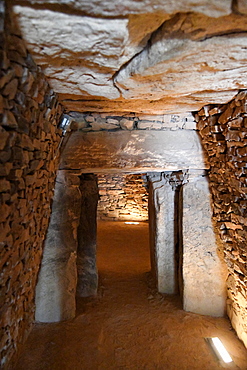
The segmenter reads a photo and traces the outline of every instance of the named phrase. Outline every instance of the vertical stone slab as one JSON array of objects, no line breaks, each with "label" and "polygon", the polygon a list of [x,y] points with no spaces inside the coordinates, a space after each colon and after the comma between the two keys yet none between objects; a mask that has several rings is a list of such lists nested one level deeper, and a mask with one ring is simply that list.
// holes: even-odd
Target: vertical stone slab
[{"label": "vertical stone slab", "polygon": [[80,177],[81,207],[81,215],[78,230],[77,271],[78,269],[77,297],[86,297],[98,294],[97,293],[98,283],[98,276],[96,262],[97,225],[97,206],[99,195],[97,181],[97,176],[93,174],[85,174]]},{"label": "vertical stone slab", "polygon": [[175,214],[175,192],[169,182],[164,177],[162,173],[149,175],[149,206],[150,238],[151,260],[152,269],[155,273],[157,281],[157,287],[159,292],[162,293],[174,294],[177,290],[175,251],[175,222],[174,218]]},{"label": "vertical stone slab", "polygon": [[76,310],[75,299],[77,279],[76,259],[77,241],[77,228],[79,223],[81,199],[78,176],[69,174],[64,171],[58,171],[56,182],[51,218],[45,243],[43,257],[36,288],[36,296],[35,300],[36,306],[35,320],[41,322],[56,322],[73,318]]},{"label": "vertical stone slab", "polygon": [[225,282],[227,274],[225,265],[223,261],[222,251],[216,239],[214,228],[212,222],[211,199],[207,177],[200,171],[194,171],[189,174],[189,182],[183,186],[183,282],[184,286],[183,295],[183,305],[185,310],[199,314],[217,316],[223,316],[225,312],[226,292],[226,286]]}]

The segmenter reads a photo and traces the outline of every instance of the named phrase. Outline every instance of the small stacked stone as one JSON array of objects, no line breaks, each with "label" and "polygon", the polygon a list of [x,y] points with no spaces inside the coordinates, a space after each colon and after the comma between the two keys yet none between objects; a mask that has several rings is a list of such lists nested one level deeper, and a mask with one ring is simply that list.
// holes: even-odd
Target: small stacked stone
[{"label": "small stacked stone", "polygon": [[156,115],[142,115],[133,113],[128,115],[119,113],[120,114],[112,113],[90,113],[70,112],[69,115],[74,120],[73,126],[75,130],[86,131],[100,131],[104,130],[108,131],[125,130],[164,130],[162,131],[171,130],[196,130],[196,123],[192,114],[188,112],[184,114]]},{"label": "small stacked stone", "polygon": [[143,221],[148,220],[148,196],[143,175],[139,174],[125,175],[127,174],[115,174],[113,175],[98,175],[98,185],[100,198],[98,204],[98,218],[102,220],[130,220]]},{"label": "small stacked stone", "polygon": [[[57,128],[62,110],[53,91],[49,86],[40,69],[36,65],[28,52],[15,24],[11,23],[10,18],[6,16],[6,28],[1,35],[0,60],[0,119],[0,204],[1,208],[0,217],[1,303],[1,368],[7,367],[10,359],[16,352],[28,333],[33,322],[34,308],[34,294],[42,252],[42,247],[49,221],[57,163],[56,154],[62,131]],[[4,19],[4,8],[2,14]]]},{"label": "small stacked stone", "polygon": [[246,247],[247,239],[247,216],[246,212],[247,204],[247,164],[247,91],[241,91],[229,104],[214,106],[207,106],[200,110],[196,116],[197,125],[200,131],[204,147],[209,157],[210,167],[209,175],[211,190],[213,195],[214,207],[214,215],[221,237],[224,242],[225,250],[225,260],[229,269],[228,286],[228,303],[227,308],[229,316],[241,339],[247,344],[247,312],[246,308],[247,286],[247,251]]}]

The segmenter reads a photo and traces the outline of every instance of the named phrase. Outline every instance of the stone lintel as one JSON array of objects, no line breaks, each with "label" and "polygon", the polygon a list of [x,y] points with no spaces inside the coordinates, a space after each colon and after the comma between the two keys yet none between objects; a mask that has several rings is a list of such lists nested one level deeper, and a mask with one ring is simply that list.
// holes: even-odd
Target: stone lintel
[{"label": "stone lintel", "polygon": [[208,167],[201,145],[200,139],[197,132],[188,130],[168,131],[137,131],[119,131],[111,132],[107,131],[91,132],[73,132],[70,137],[62,154],[60,169],[75,170],[84,173],[95,173],[128,172],[135,173],[155,171],[177,171],[183,169],[204,169]]}]

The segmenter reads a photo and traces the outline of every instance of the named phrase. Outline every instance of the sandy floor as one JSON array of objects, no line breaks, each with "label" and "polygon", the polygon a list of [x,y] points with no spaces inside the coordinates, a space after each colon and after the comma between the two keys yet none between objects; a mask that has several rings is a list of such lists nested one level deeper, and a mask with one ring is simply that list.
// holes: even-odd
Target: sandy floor
[{"label": "sandy floor", "polygon": [[211,370],[223,368],[211,352],[204,339],[205,337],[216,336],[220,337],[227,347],[234,360],[234,364],[231,369],[247,370],[247,352],[233,331],[228,320],[224,318],[212,318],[184,312],[177,296],[163,296],[155,292],[150,273],[148,242],[148,225],[144,223],[139,225],[131,225],[127,226],[122,223],[101,222],[98,228],[98,264],[100,277],[99,292],[98,297],[77,300],[77,315],[75,319],[69,322],[54,324],[36,324],[19,359],[16,370],[61,370],[132,369],[163,370],[174,369],[179,370],[204,369]]}]

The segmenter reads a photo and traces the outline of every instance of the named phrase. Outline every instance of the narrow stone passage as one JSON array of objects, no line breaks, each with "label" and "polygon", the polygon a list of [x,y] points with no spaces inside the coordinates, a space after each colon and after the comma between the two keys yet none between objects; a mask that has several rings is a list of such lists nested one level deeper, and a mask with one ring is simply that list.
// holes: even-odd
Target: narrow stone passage
[{"label": "narrow stone passage", "polygon": [[228,320],[224,318],[214,318],[183,312],[179,298],[175,296],[161,295],[156,293],[150,273],[148,238],[148,223],[143,223],[136,225],[126,225],[122,222],[99,222],[98,227],[98,246],[99,290],[98,296],[93,298],[79,298],[77,304],[77,314],[75,319],[68,322],[52,324],[36,324],[26,343],[15,370],[85,370],[144,369],[151,370],[155,369],[166,370],[172,369],[181,370],[186,369],[211,370],[223,368],[210,351],[203,337],[216,336],[221,338],[234,360],[234,364],[231,369],[247,370],[247,351],[237,338]]}]

